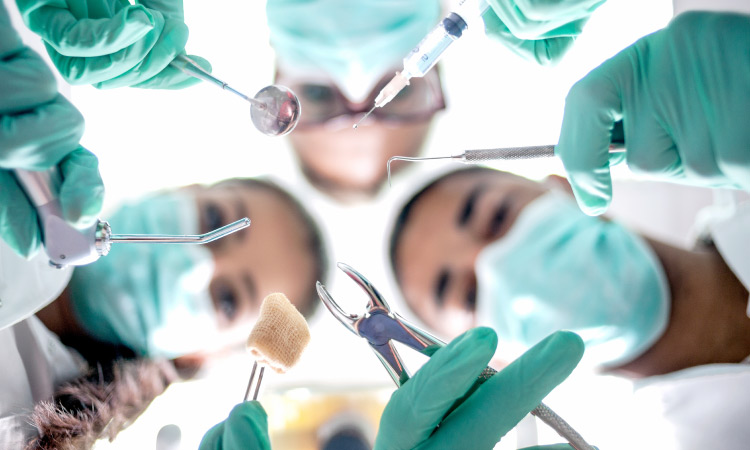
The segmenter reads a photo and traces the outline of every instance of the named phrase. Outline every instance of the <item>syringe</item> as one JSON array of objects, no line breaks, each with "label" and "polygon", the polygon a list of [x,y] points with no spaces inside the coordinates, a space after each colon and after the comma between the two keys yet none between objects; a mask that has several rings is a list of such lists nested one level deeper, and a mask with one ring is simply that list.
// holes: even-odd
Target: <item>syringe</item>
[{"label": "syringe", "polygon": [[411,78],[422,77],[432,69],[452,43],[459,39],[468,28],[467,21],[471,22],[475,19],[480,17],[489,6],[486,0],[459,0],[455,8],[431,31],[419,42],[403,60],[403,70],[397,73],[394,77],[380,92],[376,98],[372,109],[357,123],[352,127],[356,129],[376,108],[385,106],[408,85]]}]

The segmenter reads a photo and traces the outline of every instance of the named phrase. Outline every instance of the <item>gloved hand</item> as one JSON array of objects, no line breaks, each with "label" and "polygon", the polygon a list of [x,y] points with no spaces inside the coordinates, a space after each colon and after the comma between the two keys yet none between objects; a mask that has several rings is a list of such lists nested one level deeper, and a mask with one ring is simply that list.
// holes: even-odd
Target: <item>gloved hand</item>
[{"label": "gloved hand", "polygon": [[[533,347],[518,359],[477,388],[475,382],[494,354],[497,344],[497,335],[490,328],[477,328],[468,331],[437,351],[425,365],[393,394],[383,413],[374,450],[449,449],[463,448],[490,449],[527,414],[539,404],[547,394],[570,374],[583,355],[584,345],[580,337],[570,332],[557,332]],[[453,406],[456,401],[461,404],[457,407]]]},{"label": "gloved hand", "polygon": [[[750,189],[750,128],[745,124],[750,101],[750,16],[724,13],[692,12],[679,15],[664,29],[641,39],[592,71],[572,88],[567,97],[561,133],[556,151],[564,163],[572,188],[583,211],[594,216],[603,213],[610,204],[612,196],[610,166],[626,160],[632,170],[667,180],[696,185]],[[607,151],[613,124],[622,119],[627,152],[610,158]]]},{"label": "gloved hand", "polygon": [[92,225],[102,206],[104,191],[96,157],[79,145],[84,126],[83,118],[76,108],[57,92],[56,81],[44,61],[34,52],[24,45],[12,26],[5,7],[0,4],[0,237],[19,254],[26,257],[32,256],[39,247],[41,239],[35,211],[9,169],[45,170],[58,165],[63,179],[59,196],[64,219],[78,227]]},{"label": "gloved hand", "polygon": [[[124,0],[16,0],[26,25],[43,39],[49,55],[63,77],[71,84],[92,84],[98,88],[105,89],[125,86],[162,89],[179,89],[195,84],[198,80],[168,65],[176,56],[183,54],[188,37],[188,29],[184,22],[182,0],[137,0],[135,6]],[[192,55],[190,57],[207,70],[211,70],[210,64],[202,58]]]},{"label": "gloved hand", "polygon": [[267,415],[258,401],[242,402],[234,407],[226,420],[212,427],[204,436],[199,446],[199,450],[242,450],[271,449],[268,433]]},{"label": "gloved hand", "polygon": [[490,6],[483,16],[486,34],[502,43],[514,52],[527,59],[533,60],[542,65],[549,65],[558,62],[570,48],[582,30],[589,17],[605,0],[487,0]]}]

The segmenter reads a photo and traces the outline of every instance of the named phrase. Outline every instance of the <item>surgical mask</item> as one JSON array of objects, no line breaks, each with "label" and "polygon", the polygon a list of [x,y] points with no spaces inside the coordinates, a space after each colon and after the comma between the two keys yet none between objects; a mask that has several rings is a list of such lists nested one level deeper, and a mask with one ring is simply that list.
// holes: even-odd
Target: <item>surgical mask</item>
[{"label": "surgical mask", "polygon": [[[73,310],[81,326],[94,337],[105,342],[127,346],[142,356],[172,358],[204,349],[218,340],[217,319],[209,291],[214,265],[211,251],[202,246],[178,244],[115,244],[108,255],[89,265],[75,269],[70,285]],[[155,195],[138,203],[124,206],[110,217],[112,227],[129,234],[199,234],[199,219],[197,205],[192,197],[178,193]]]},{"label": "surgical mask", "polygon": [[269,0],[266,7],[271,43],[277,53],[280,70],[290,76],[326,76],[333,80],[349,100],[355,103],[364,101],[377,82],[389,71],[400,65],[402,60],[417,43],[439,22],[440,2],[435,0]]},{"label": "surgical mask", "polygon": [[558,192],[548,192],[526,206],[506,236],[482,249],[476,261],[477,291],[477,321],[492,326],[505,345],[517,351],[527,349],[554,331],[565,329],[578,333],[586,343],[585,360],[594,365],[616,366],[631,361],[650,347],[663,334],[668,321],[670,298],[667,280],[659,261],[643,239],[616,223],[585,215],[570,197]]}]

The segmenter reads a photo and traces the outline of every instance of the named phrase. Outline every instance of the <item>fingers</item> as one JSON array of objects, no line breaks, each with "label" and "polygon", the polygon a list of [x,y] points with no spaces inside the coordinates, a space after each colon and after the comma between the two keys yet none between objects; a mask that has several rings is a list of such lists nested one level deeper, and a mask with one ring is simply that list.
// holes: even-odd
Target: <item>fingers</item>
[{"label": "fingers", "polygon": [[58,96],[56,80],[46,64],[37,53],[27,47],[20,47],[18,51],[13,52],[0,60],[0,79],[4,81],[0,85],[0,115],[13,114],[25,112],[52,101]]},{"label": "fingers", "polygon": [[[164,23],[164,27],[153,34],[158,37],[156,41],[144,57],[137,62],[131,69],[115,77],[93,84],[100,89],[108,89],[127,86],[133,86],[160,74],[172,61],[175,57],[183,52],[188,38],[188,28],[183,22],[167,19]],[[154,15],[163,18],[159,12]]]},{"label": "fingers", "polygon": [[158,11],[170,18],[182,21],[184,20],[183,4],[183,0],[140,0],[137,2],[150,9]]},{"label": "fingers", "polygon": [[[169,65],[157,75],[146,81],[134,85],[131,87],[149,89],[167,89],[174,90],[183,89],[198,84],[202,80],[186,74],[179,69]],[[208,61],[201,57],[193,55],[188,56],[202,68],[210,73],[212,69],[211,65]]]},{"label": "fingers", "polygon": [[538,405],[549,392],[568,377],[580,360],[584,351],[584,344],[579,336],[571,332],[557,332],[546,338],[504,369],[496,374],[482,385],[454,411],[446,418],[430,440],[439,443],[439,448],[463,448],[490,449],[527,414]]},{"label": "fingers", "polygon": [[0,237],[19,255],[26,258],[33,256],[40,247],[41,239],[37,222],[37,214],[10,171],[0,170]]},{"label": "fingers", "polygon": [[256,401],[240,403],[234,407],[225,423],[223,442],[223,449],[271,450],[268,432],[267,415],[260,403]]},{"label": "fingers", "polygon": [[214,426],[205,433],[199,445],[199,450],[223,450],[223,438],[225,427],[225,422],[220,422]]},{"label": "fingers", "polygon": [[497,343],[497,336],[490,328],[475,328],[458,337],[447,346],[437,351],[423,367],[394,393],[384,411],[375,445],[375,449],[411,449],[429,437],[453,404],[469,390],[494,354]]},{"label": "fingers", "polygon": [[60,187],[59,196],[63,217],[66,221],[79,228],[87,227],[93,224],[101,210],[104,197],[104,186],[98,170],[98,161],[95,155],[81,146],[63,159],[59,165],[63,181]]},{"label": "fingers", "polygon": [[624,51],[595,69],[574,85],[567,95],[560,137],[555,152],[561,159],[568,174],[568,178],[579,205],[584,212],[590,215],[599,215],[606,211],[611,201],[612,193],[612,185],[609,162],[609,147],[615,122],[621,118],[623,109],[622,98],[622,86],[631,86],[633,69],[628,52]]},{"label": "fingers", "polygon": [[523,39],[515,36],[508,28],[492,11],[488,11],[483,16],[487,36],[498,41],[518,55],[527,60],[534,61],[541,65],[546,66],[554,65],[562,59],[562,58],[572,46],[575,41],[575,37],[571,36],[555,37],[531,40]]},{"label": "fingers", "polygon": [[82,18],[74,16],[70,10],[56,7],[45,6],[30,11],[24,16],[28,26],[56,51],[65,56],[72,57],[88,57],[106,55],[115,53],[136,43],[152,30],[155,26],[152,14],[145,7],[136,5],[123,8],[110,18]]},{"label": "fingers", "polygon": [[8,169],[19,168],[30,170],[45,170],[56,164],[73,149],[77,148],[84,129],[84,123],[83,118],[76,108],[59,93],[52,102],[23,113],[15,114],[8,114],[0,116],[0,167]]}]

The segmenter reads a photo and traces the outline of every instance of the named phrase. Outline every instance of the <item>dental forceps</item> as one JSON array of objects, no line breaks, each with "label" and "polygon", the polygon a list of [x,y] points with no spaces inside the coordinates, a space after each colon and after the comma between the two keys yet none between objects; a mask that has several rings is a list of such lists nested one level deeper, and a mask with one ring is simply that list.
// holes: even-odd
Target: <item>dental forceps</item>
[{"label": "dental forceps", "polygon": [[[399,342],[423,354],[430,354],[428,348],[444,347],[444,342],[415,326],[392,310],[385,299],[379,292],[364,276],[347,264],[339,262],[337,266],[366,292],[369,298],[364,315],[348,314],[342,310],[321,282],[316,283],[317,293],[323,303],[338,321],[354,334],[366,340],[398,387],[409,379],[408,370],[392,342]],[[593,446],[589,445],[578,432],[573,429],[568,423],[543,403],[530,412],[551,427],[577,450],[594,450]],[[478,377],[477,383],[481,384],[498,372],[490,367],[486,367]]]}]

